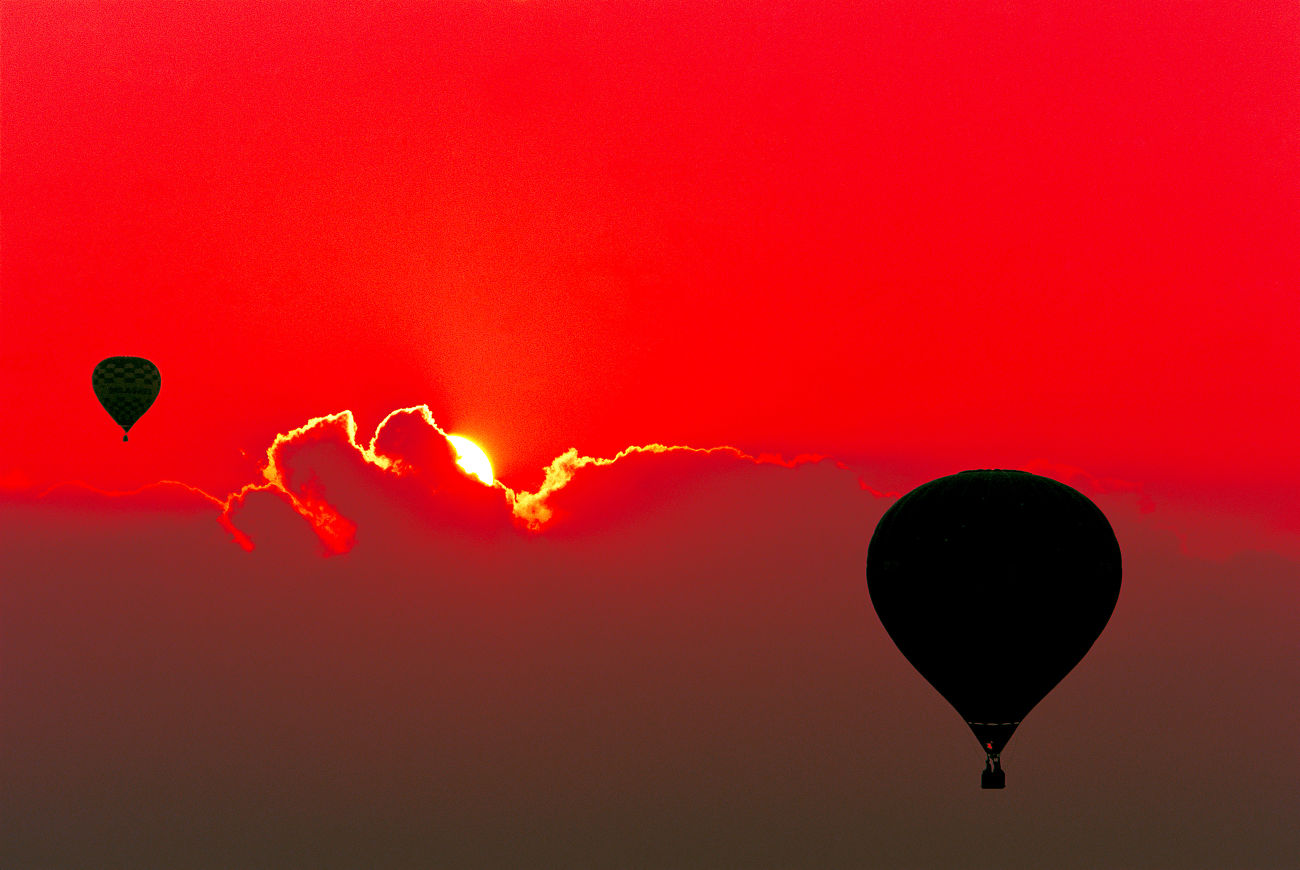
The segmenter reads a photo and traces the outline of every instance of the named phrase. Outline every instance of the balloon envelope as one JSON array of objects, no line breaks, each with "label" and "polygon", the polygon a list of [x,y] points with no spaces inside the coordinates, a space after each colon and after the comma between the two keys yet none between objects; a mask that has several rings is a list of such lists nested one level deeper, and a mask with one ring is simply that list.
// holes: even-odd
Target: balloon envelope
[{"label": "balloon envelope", "polygon": [[119,356],[105,359],[97,364],[92,375],[92,386],[97,397],[105,409],[124,432],[123,441],[127,440],[126,433],[150,407],[159,394],[161,381],[160,372],[152,362],[144,358]]},{"label": "balloon envelope", "polygon": [[904,656],[962,715],[993,762],[1024,717],[1083,658],[1106,624],[1117,602],[1122,575],[1119,544],[1104,514],[1084,495],[1058,481],[1021,471],[974,470],[933,480],[904,495],[882,517],[870,542],[867,563],[867,588],[881,622]]}]

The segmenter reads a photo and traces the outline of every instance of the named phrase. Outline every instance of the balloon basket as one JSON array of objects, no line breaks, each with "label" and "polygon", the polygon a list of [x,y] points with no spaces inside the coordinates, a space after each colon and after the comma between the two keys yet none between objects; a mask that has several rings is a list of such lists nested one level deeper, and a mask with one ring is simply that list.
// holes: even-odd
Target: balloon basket
[{"label": "balloon basket", "polygon": [[998,759],[994,757],[990,757],[986,762],[986,766],[981,775],[981,789],[1005,789],[1005,773],[1000,767]]}]

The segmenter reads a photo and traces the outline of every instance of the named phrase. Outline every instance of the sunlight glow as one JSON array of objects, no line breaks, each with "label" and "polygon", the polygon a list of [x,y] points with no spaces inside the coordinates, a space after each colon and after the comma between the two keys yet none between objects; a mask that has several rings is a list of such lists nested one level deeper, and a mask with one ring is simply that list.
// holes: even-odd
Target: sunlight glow
[{"label": "sunlight glow", "polygon": [[447,438],[457,453],[457,463],[462,470],[469,474],[478,478],[484,483],[490,486],[494,481],[493,470],[489,459],[484,451],[472,441],[462,436],[451,434],[447,434]]}]

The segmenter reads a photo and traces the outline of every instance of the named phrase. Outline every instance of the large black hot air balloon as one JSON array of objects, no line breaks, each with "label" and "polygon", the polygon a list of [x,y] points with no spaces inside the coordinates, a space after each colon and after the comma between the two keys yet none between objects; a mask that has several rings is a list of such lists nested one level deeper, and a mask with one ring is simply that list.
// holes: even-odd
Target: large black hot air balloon
[{"label": "large black hot air balloon", "polygon": [[1112,528],[1101,510],[1081,493],[1057,481],[1022,471],[972,470],[933,480],[904,495],[882,516],[870,542],[867,561],[867,588],[881,622],[904,656],[965,719],[987,754],[982,787],[1003,788],[1006,782],[999,755],[1024,717],[1086,654],[1107,623],[1119,597],[1122,556]]},{"label": "large black hot air balloon", "polygon": [[159,394],[161,381],[160,372],[152,362],[144,358],[119,356],[105,359],[97,364],[92,375],[92,386],[97,397],[105,409],[124,432],[123,441],[127,441],[127,432],[150,407]]}]

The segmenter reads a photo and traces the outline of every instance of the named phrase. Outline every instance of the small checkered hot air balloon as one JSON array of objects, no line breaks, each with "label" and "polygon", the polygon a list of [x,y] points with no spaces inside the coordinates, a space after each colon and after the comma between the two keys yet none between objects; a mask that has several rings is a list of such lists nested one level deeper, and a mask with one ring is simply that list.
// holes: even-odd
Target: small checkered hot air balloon
[{"label": "small checkered hot air balloon", "polygon": [[149,360],[138,357],[117,356],[105,359],[97,364],[92,374],[92,386],[97,397],[107,412],[124,431],[123,442],[127,441],[127,432],[152,405],[160,391],[161,378],[158,368]]}]

